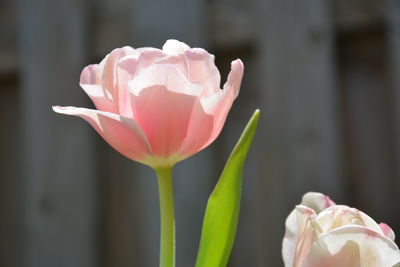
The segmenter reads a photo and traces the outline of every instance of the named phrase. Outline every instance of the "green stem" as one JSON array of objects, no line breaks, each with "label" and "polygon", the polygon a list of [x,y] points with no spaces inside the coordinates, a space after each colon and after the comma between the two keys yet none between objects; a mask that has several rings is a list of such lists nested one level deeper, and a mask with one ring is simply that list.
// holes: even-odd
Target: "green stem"
[{"label": "green stem", "polygon": [[175,267],[175,233],[174,210],[173,190],[172,175],[172,168],[168,167],[166,168],[161,168],[155,169],[157,175],[159,191],[160,207],[161,229],[160,252],[160,267]]}]

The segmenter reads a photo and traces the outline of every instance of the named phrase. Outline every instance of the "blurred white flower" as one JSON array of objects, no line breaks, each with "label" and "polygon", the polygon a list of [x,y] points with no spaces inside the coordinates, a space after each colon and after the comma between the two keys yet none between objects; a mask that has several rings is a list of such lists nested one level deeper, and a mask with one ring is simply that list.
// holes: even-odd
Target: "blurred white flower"
[{"label": "blurred white flower", "polygon": [[310,192],[304,195],[301,204],[295,207],[286,220],[286,231],[282,246],[282,251],[285,267],[373,267],[400,266],[400,252],[397,246],[394,242],[395,235],[389,226],[383,223],[377,224],[374,220],[364,213],[354,208],[342,205],[336,205],[329,197],[319,193]]}]

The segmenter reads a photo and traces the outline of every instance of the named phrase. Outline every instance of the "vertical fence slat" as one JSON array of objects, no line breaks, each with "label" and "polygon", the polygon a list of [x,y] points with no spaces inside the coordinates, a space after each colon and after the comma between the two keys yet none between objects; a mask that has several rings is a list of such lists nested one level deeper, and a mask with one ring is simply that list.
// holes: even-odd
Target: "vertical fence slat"
[{"label": "vertical fence slat", "polygon": [[93,131],[88,124],[77,118],[58,115],[50,109],[53,104],[88,106],[87,98],[78,85],[80,72],[82,68],[85,49],[85,1],[71,0],[39,1],[19,0],[17,6],[20,65],[23,144],[21,150],[24,160],[22,165],[24,176],[19,185],[24,188],[24,194],[20,197],[24,200],[23,221],[23,236],[24,248],[20,253],[24,267],[84,267],[99,266],[96,262],[94,233],[96,229],[94,224],[95,208],[95,189],[92,146]]},{"label": "vertical fence slat", "polygon": [[0,36],[2,36],[0,43],[0,149],[0,243],[0,266],[20,266],[21,264],[19,253],[21,245],[20,225],[20,209],[21,205],[20,196],[22,192],[18,181],[21,179],[21,175],[19,162],[20,156],[19,152],[20,144],[19,136],[20,131],[19,114],[20,109],[17,86],[16,65],[17,58],[16,51],[16,35],[15,31],[16,25],[15,17],[16,9],[14,1],[8,0],[0,2]]},{"label": "vertical fence slat", "polygon": [[392,115],[388,104],[391,100],[386,74],[388,70],[385,56],[384,29],[379,27],[375,30],[364,33],[356,31],[353,36],[343,34],[338,40],[338,65],[340,70],[341,84],[343,97],[344,121],[344,131],[346,143],[345,150],[345,157],[347,161],[347,174],[346,185],[348,192],[348,204],[353,205],[363,210],[378,220],[391,221],[391,207],[386,204],[391,202],[397,191],[393,184],[395,169],[393,158]]},{"label": "vertical fence slat", "polygon": [[[399,1],[393,0],[386,0],[384,5],[385,11],[385,17],[388,29],[386,32],[386,36],[388,51],[387,55],[389,63],[389,76],[391,80],[392,98],[392,102],[390,103],[392,106],[393,115],[394,135],[395,139],[393,140],[395,145],[394,152],[395,177],[396,191],[400,188],[400,74],[400,5]],[[395,216],[395,212],[393,217],[397,217],[397,227],[400,227],[400,220],[399,216]],[[397,203],[400,199],[400,198],[397,193]]]},{"label": "vertical fence slat", "polygon": [[1,130],[0,137],[0,216],[0,266],[21,266],[21,259],[19,255],[22,241],[20,217],[21,197],[22,191],[20,187],[21,171],[19,163],[20,156],[19,151],[20,146],[19,139],[19,104],[15,81],[7,83],[0,78],[1,89],[0,90],[0,126]]},{"label": "vertical fence slat", "polygon": [[260,87],[263,91],[265,120],[259,132],[265,140],[259,155],[259,165],[260,193],[264,196],[260,199],[263,228],[263,248],[265,257],[261,262],[267,262],[272,266],[281,266],[280,246],[284,231],[284,219],[306,191],[318,190],[337,198],[340,193],[341,183],[341,165],[339,159],[339,150],[337,112],[337,101],[332,58],[332,35],[330,16],[328,9],[329,1],[315,1],[269,0],[258,2],[258,15],[259,25],[263,32],[259,40],[259,67]]}]

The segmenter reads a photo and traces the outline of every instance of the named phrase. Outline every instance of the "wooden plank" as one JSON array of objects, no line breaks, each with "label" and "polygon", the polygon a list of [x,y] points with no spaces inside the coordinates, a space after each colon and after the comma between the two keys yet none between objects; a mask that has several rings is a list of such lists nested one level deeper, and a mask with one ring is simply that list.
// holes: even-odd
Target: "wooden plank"
[{"label": "wooden plank", "polygon": [[27,0],[19,0],[17,4],[20,63],[22,122],[23,139],[21,153],[23,160],[21,167],[23,174],[20,184],[24,192],[21,197],[24,204],[23,217],[23,248],[19,254],[23,262],[20,266],[27,267],[84,267],[99,266],[96,250],[95,199],[96,194],[95,169],[95,160],[92,143],[95,136],[90,126],[85,122],[73,117],[60,116],[51,110],[53,104],[87,106],[89,101],[78,85],[79,77],[85,56],[86,35],[85,2],[77,0],[67,1],[62,0],[35,2]]},{"label": "wooden plank", "polygon": [[[103,237],[104,245],[103,249],[105,256],[105,266],[118,266],[122,267],[139,266],[158,266],[159,247],[158,240],[158,195],[155,174],[151,169],[125,158],[108,147],[104,156],[103,165],[106,171],[103,175],[104,182],[103,199],[103,218],[104,222]],[[101,146],[108,146],[103,141]]]},{"label": "wooden plank", "polygon": [[0,75],[5,74],[3,73],[10,74],[16,72],[17,68],[17,57],[16,38],[16,34],[15,27],[16,29],[15,13],[16,15],[15,6],[15,1],[9,0],[4,0],[0,2],[0,33],[1,37],[0,48]]},{"label": "wooden plank", "polygon": [[131,25],[132,15],[131,11],[132,1],[128,0],[99,0],[97,1],[91,0],[91,5],[94,11],[92,17],[93,24],[91,29],[92,37],[90,44],[91,48],[92,57],[100,60],[108,53],[115,48],[129,45],[134,47],[136,44],[135,39],[132,33],[132,27]]},{"label": "wooden plank", "polygon": [[393,158],[393,124],[391,108],[391,100],[390,87],[388,81],[388,64],[385,56],[386,52],[384,29],[375,30],[348,34],[339,38],[338,61],[340,72],[343,99],[344,121],[344,133],[346,140],[347,177],[348,203],[366,212],[372,217],[381,220],[394,223],[395,213],[391,212],[391,206],[386,204],[395,201],[397,189],[393,185],[395,178],[395,164]]},{"label": "wooden plank", "polygon": [[339,0],[334,0],[330,2],[330,6],[334,21],[336,29],[342,32],[347,32],[357,30],[367,29],[374,28],[381,26],[384,22],[385,14],[385,6],[382,1],[376,0],[349,0],[345,1]]},{"label": "wooden plank", "polygon": [[330,195],[336,200],[341,201],[342,169],[340,159],[340,142],[338,134],[338,98],[336,89],[332,55],[333,51],[333,41],[332,23],[328,8],[330,1],[267,0],[269,1],[258,1],[256,5],[258,24],[263,33],[260,37],[257,48],[260,53],[258,57],[259,85],[262,91],[264,120],[258,133],[263,136],[263,144],[259,144],[258,167],[260,203],[259,209],[261,224],[260,228],[261,244],[259,256],[259,266],[266,263],[272,266],[282,265],[280,246],[284,233],[284,220],[294,206],[305,192],[312,190],[320,191]]},{"label": "wooden plank", "polygon": [[197,0],[193,1],[177,0],[169,1],[139,0],[132,2],[132,9],[133,15],[130,16],[131,28],[135,43],[140,46],[147,46],[160,47],[168,39],[177,39],[185,42],[194,47],[203,47],[207,42],[207,27],[208,19],[206,6],[204,1]]},{"label": "wooden plank", "polygon": [[212,10],[212,17],[211,21],[210,34],[214,43],[219,47],[242,46],[247,46],[255,41],[257,32],[254,26],[254,18],[252,15],[251,5],[242,5],[236,1],[226,1],[221,0],[212,2],[212,6],[210,6],[210,10]]},{"label": "wooden plank", "polygon": [[21,197],[23,191],[20,185],[21,176],[20,161],[20,137],[18,133],[20,133],[20,121],[19,123],[20,112],[19,97],[15,80],[7,82],[2,81],[2,90],[0,90],[0,127],[1,131],[0,136],[0,221],[0,266],[21,266],[21,260],[20,256],[22,235],[21,234],[21,216],[20,212],[22,204]]},{"label": "wooden plank", "polygon": [[[393,0],[386,0],[384,6],[386,11],[385,14],[385,21],[387,26],[386,37],[387,44],[385,48],[387,52],[387,58],[389,65],[389,72],[391,92],[391,98],[393,124],[394,148],[394,154],[395,178],[393,182],[396,192],[400,187],[400,75],[399,77],[400,69],[400,2]],[[392,215],[396,218],[395,222],[399,233],[400,229],[400,216],[396,216],[396,212]],[[396,199],[396,202],[400,201],[400,196],[397,194],[392,196],[392,199]]]}]

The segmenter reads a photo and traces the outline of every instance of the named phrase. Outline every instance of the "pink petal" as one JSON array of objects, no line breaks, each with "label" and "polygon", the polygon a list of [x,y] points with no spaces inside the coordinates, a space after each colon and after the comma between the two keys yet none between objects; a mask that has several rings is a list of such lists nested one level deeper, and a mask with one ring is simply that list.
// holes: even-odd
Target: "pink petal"
[{"label": "pink petal", "polygon": [[183,76],[187,78],[189,74],[188,65],[183,54],[171,54],[173,55],[168,55],[155,61],[155,64],[166,64],[173,65]]},{"label": "pink petal", "polygon": [[290,214],[286,220],[285,227],[286,225],[286,230],[282,245],[282,254],[285,266],[296,267],[300,267],[301,263],[308,253],[313,242],[317,239],[318,229],[319,227],[315,221],[316,214],[313,210],[307,207],[303,206],[297,206]]},{"label": "pink petal", "polygon": [[95,65],[90,65],[84,68],[81,74],[80,81],[80,85],[82,88],[90,98],[98,110],[109,112],[113,112],[114,106],[110,96],[108,97],[104,95],[104,91],[101,84],[101,75],[102,71],[97,64]]},{"label": "pink petal", "polygon": [[131,94],[138,96],[143,89],[154,86],[165,86],[169,91],[179,93],[195,96],[200,96],[203,88],[200,84],[193,84],[188,81],[174,66],[167,64],[165,65],[153,65],[140,71],[137,75],[134,80],[130,81],[129,86]]},{"label": "pink petal", "polygon": [[395,234],[393,230],[386,224],[384,223],[380,223],[379,226],[381,229],[384,235],[390,239],[390,240],[394,241],[395,239]]},{"label": "pink petal", "polygon": [[81,74],[80,85],[93,101],[97,109],[104,111],[118,113],[119,111],[118,98],[119,92],[118,79],[116,71],[118,60],[127,55],[134,55],[138,53],[133,48],[126,46],[128,47],[119,48],[115,49],[102,60],[100,64],[90,65],[85,68],[84,69]]},{"label": "pink petal", "polygon": [[133,118],[133,115],[131,106],[131,102],[129,94],[129,88],[128,83],[139,73],[142,68],[146,68],[156,60],[165,55],[161,50],[157,49],[149,48],[143,48],[135,51],[141,54],[133,55],[129,55],[122,58],[118,61],[117,66],[117,83],[118,90],[116,91],[117,95],[115,97],[114,102],[116,102],[117,109],[119,114],[129,118]]},{"label": "pink petal", "polygon": [[133,114],[131,106],[131,102],[129,94],[128,82],[134,77],[138,64],[138,58],[135,56],[126,56],[119,61],[117,67],[117,77],[118,89],[116,103],[119,114],[128,118],[133,118]]},{"label": "pink petal", "polygon": [[235,99],[238,96],[242,79],[244,70],[244,66],[242,61],[239,58],[231,63],[231,70],[228,76],[227,82],[224,85],[223,89],[225,90],[232,91],[232,93]]},{"label": "pink petal", "polygon": [[166,76],[167,80],[160,80],[160,84],[152,84],[145,80],[136,79],[130,83],[133,112],[136,120],[145,133],[151,145],[155,157],[161,158],[170,157],[174,162],[165,163],[171,165],[182,159],[178,154],[182,143],[186,135],[190,121],[193,108],[198,96],[176,91],[175,85],[179,85],[184,87],[179,89],[190,92],[196,91],[195,86],[188,83],[184,84],[179,82],[178,77],[171,74]]},{"label": "pink petal", "polygon": [[201,102],[202,106],[206,113],[214,115],[214,123],[213,121],[214,128],[209,140],[206,146],[216,139],[216,138],[220,133],[222,129],[226,119],[228,113],[234,101],[237,96],[239,91],[244,69],[243,64],[240,59],[239,59],[232,62],[231,67],[231,72],[229,73],[227,81],[224,86],[224,89],[219,91],[213,95],[209,97],[202,97]]},{"label": "pink petal", "polygon": [[158,64],[172,64],[177,67],[184,76],[186,76],[189,81],[193,83],[198,83],[203,85],[204,89],[203,96],[209,96],[217,92],[220,88],[220,74],[214,62],[214,56],[210,54],[205,50],[200,48],[191,48],[185,44],[174,40],[168,40],[164,46],[163,51],[170,55],[157,61]]},{"label": "pink petal", "polygon": [[301,204],[302,205],[306,206],[314,210],[317,214],[326,209],[336,204],[327,196],[323,194],[315,192],[308,192],[303,196]]},{"label": "pink petal", "polygon": [[189,81],[193,83],[198,83],[203,84],[204,88],[203,96],[209,96],[214,94],[220,90],[221,77],[219,71],[215,65],[214,60],[214,56],[209,53],[203,49],[199,48],[193,48],[185,51],[184,56],[187,67],[187,76]]},{"label": "pink petal", "polygon": [[319,239],[312,246],[309,255],[304,260],[302,266],[307,267],[314,267],[361,266],[393,266],[400,263],[400,252],[396,244],[384,236],[366,227],[353,225],[337,228]]},{"label": "pink petal", "polygon": [[[218,136],[223,127],[228,113],[239,90],[241,77],[237,77],[236,75],[243,75],[243,65],[240,60],[232,61],[232,70],[228,77],[228,80],[223,90],[218,89],[218,91],[212,95],[208,96],[202,96],[196,104],[192,116],[188,130],[187,136],[181,150],[184,155],[192,155],[198,151],[206,147],[214,141]],[[239,78],[239,82],[232,81],[236,79]]]},{"label": "pink petal", "polygon": [[152,64],[157,62],[157,60],[161,59],[168,56],[162,51],[162,50],[154,48],[140,48],[135,50],[140,53],[139,56],[138,60],[139,62],[139,69],[147,68],[148,67]]},{"label": "pink petal", "polygon": [[[111,95],[115,105],[118,103],[118,96],[119,92],[117,74],[116,67],[120,59],[128,55],[134,55],[138,53],[131,47],[127,46],[126,47],[114,49],[111,53],[107,55],[105,59],[99,64],[102,68],[102,86],[105,91],[106,96],[108,92]],[[117,108],[115,112],[119,109]]]},{"label": "pink petal", "polygon": [[163,45],[162,49],[165,53],[170,54],[177,54],[182,53],[187,50],[191,48],[190,47],[184,43],[173,39],[169,39],[171,40],[167,40],[165,44]]},{"label": "pink petal", "polygon": [[342,205],[336,205],[328,208],[318,214],[317,220],[323,228],[324,232],[330,231],[340,226],[351,225],[356,225],[365,226],[372,230],[373,230],[380,234],[383,234],[378,224],[369,216],[361,211],[357,210],[357,209]]},{"label": "pink petal", "polygon": [[58,113],[69,115],[78,116],[84,119],[92,125],[92,126],[103,138],[107,142],[116,150],[128,158],[149,165],[153,164],[150,147],[145,135],[138,125],[132,120],[112,113],[106,112],[83,108],[54,106],[53,110]]},{"label": "pink petal", "polygon": [[213,130],[214,120],[214,116],[205,112],[203,108],[199,99],[196,103],[193,109],[190,120],[186,136],[180,150],[180,154],[184,155],[188,157],[196,153],[212,142],[211,137]]}]

